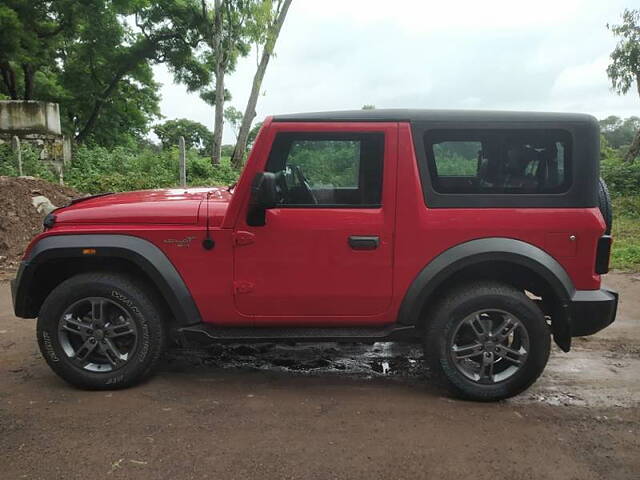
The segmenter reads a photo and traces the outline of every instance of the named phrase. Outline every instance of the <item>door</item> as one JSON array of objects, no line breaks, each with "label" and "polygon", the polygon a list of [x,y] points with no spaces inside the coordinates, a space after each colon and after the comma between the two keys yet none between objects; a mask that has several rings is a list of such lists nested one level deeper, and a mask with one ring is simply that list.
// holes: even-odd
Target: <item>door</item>
[{"label": "door", "polygon": [[370,324],[372,317],[386,312],[390,305],[392,293],[393,239],[397,124],[371,124],[343,126],[337,131],[328,124],[273,124],[276,134],[264,170],[276,173],[279,187],[278,207],[266,211],[265,226],[248,226],[245,212],[237,225],[234,270],[235,305],[241,315],[254,316],[255,323],[309,326]]}]

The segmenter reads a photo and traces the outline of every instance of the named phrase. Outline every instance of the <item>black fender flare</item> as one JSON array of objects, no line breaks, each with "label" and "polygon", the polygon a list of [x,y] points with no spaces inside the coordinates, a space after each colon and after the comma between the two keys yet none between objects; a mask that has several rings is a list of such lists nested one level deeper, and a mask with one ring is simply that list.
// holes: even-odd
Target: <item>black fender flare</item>
[{"label": "black fender flare", "polygon": [[550,255],[538,247],[520,240],[500,237],[492,237],[473,240],[454,246],[438,255],[421,270],[410,285],[401,304],[398,315],[398,323],[406,325],[420,325],[420,315],[426,303],[439,286],[454,274],[469,266],[483,262],[492,261],[510,262],[528,268],[543,278],[553,292],[561,302],[563,311],[567,310],[570,300],[576,291],[569,276],[562,266]]},{"label": "black fender flare", "polygon": [[95,249],[94,258],[117,258],[132,262],[144,272],[153,282],[171,310],[176,325],[183,326],[199,323],[201,319],[200,313],[186,285],[177,270],[165,254],[156,246],[147,240],[135,236],[115,234],[80,234],[76,235],[56,235],[43,238],[36,243],[21,264],[16,278],[12,284],[14,308],[17,317],[32,318],[38,315],[40,305],[35,306],[29,291],[39,282],[36,273],[39,267],[51,260],[83,258],[83,249]]}]

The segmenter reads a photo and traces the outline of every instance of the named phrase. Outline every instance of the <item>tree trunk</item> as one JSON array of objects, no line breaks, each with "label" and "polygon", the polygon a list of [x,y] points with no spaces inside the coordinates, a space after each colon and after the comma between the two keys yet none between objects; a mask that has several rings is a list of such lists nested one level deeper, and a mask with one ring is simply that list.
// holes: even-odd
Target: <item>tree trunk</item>
[{"label": "tree trunk", "polygon": [[33,96],[34,84],[34,70],[33,66],[26,63],[22,65],[23,70],[24,82],[24,100],[31,100]]},{"label": "tree trunk", "polygon": [[118,72],[107,87],[94,102],[92,111],[89,117],[75,139],[78,143],[82,143],[89,135],[93,130],[102,108],[105,102],[112,94],[115,90],[119,82],[125,75],[128,70],[123,69]]},{"label": "tree trunk", "polygon": [[241,125],[238,133],[237,142],[233,154],[232,163],[235,168],[241,168],[243,164],[247,141],[251,126],[256,114],[255,110],[263,79],[270,59],[273,53],[277,39],[285,19],[292,0],[284,0],[281,10],[278,13],[276,20],[270,28],[263,50],[261,58],[254,77],[250,96],[247,103]]},{"label": "tree trunk", "polygon": [[224,71],[223,56],[221,51],[222,29],[222,0],[215,0],[215,24],[212,42],[214,51],[216,56],[215,71],[216,90],[215,101],[215,110],[214,129],[212,145],[212,154],[211,159],[213,166],[220,163],[223,128],[224,92]]},{"label": "tree trunk", "polygon": [[9,62],[2,62],[0,65],[0,72],[2,76],[3,82],[11,99],[14,100],[18,100],[18,95],[17,90],[15,73]]},{"label": "tree trunk", "polygon": [[[640,154],[640,130],[638,130],[625,156],[624,161],[628,163],[633,163]],[[640,94],[640,72],[636,76],[636,83],[639,96]]]},{"label": "tree trunk", "polygon": [[624,161],[628,163],[633,163],[640,154],[640,130],[638,130],[625,156]]}]

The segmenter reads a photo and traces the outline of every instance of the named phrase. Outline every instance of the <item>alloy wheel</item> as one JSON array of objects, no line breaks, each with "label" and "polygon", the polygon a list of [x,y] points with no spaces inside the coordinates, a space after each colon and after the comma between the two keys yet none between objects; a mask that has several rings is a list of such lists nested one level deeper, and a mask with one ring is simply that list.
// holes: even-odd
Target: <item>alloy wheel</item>
[{"label": "alloy wheel", "polygon": [[108,372],[123,367],[134,354],[138,344],[138,329],[130,314],[120,305],[109,299],[102,297],[88,297],[77,301],[67,308],[60,318],[58,328],[58,338],[63,351],[72,362],[82,369],[94,372]]},{"label": "alloy wheel", "polygon": [[457,326],[450,340],[449,353],[457,370],[468,379],[480,384],[495,384],[506,380],[516,374],[524,365],[530,350],[530,344],[529,335],[525,326],[517,317],[503,310],[491,309],[485,309],[473,313],[464,318]]}]

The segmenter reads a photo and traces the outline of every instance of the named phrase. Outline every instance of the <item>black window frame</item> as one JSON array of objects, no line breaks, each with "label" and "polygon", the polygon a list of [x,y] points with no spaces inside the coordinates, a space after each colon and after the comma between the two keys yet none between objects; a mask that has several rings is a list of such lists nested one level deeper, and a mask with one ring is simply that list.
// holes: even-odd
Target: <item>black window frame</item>
[{"label": "black window frame", "polygon": [[[385,131],[324,131],[320,132],[298,131],[278,131],[275,136],[265,166],[265,172],[275,172],[281,170],[286,164],[286,160],[292,145],[296,141],[362,141],[376,137],[380,144],[381,159],[380,157],[379,203],[365,203],[307,204],[279,204],[274,208],[337,209],[379,209],[383,206],[385,158],[386,136]],[[362,147],[360,153],[359,169],[363,169],[362,155],[363,155]]]},{"label": "black window frame", "polygon": [[[578,119],[574,120],[557,120],[549,113],[549,120],[538,119],[532,114],[532,121],[506,119],[502,121],[497,118],[485,121],[475,118],[466,119],[463,114],[455,121],[448,120],[444,121],[416,120],[411,122],[411,130],[425,206],[430,208],[592,208],[597,206],[597,191],[594,186],[598,182],[600,153],[599,138],[599,128],[596,121]],[[566,192],[562,193],[441,193],[434,189],[425,147],[424,135],[431,130],[454,130],[464,132],[479,130],[512,130],[516,131],[541,130],[565,130],[571,137],[571,151],[568,176],[572,182]]]}]

